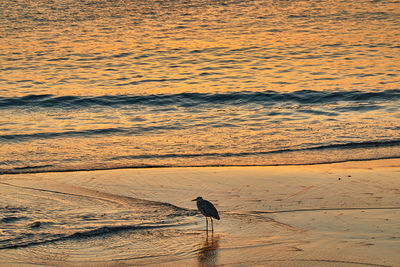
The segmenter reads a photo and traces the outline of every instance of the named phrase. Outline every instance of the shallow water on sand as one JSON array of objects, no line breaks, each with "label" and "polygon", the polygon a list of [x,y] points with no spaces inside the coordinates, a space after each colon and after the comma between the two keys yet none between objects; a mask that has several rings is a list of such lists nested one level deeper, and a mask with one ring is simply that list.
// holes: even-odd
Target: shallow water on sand
[{"label": "shallow water on sand", "polygon": [[86,0],[82,1],[58,0],[49,2],[3,0],[0,4],[3,14],[0,18],[0,113],[0,172],[7,173],[150,166],[265,165],[331,162],[350,160],[400,157],[400,93],[399,88],[400,52],[399,2],[394,0],[382,1],[273,1],[267,0],[245,1],[140,1],[134,0],[100,1]]},{"label": "shallow water on sand", "polygon": [[[361,170],[319,169],[315,167],[213,168],[149,169],[36,174],[3,175],[0,185],[1,198],[0,202],[1,214],[0,264],[30,263],[48,265],[74,265],[97,264],[101,266],[150,264],[191,265],[207,266],[217,264],[270,264],[274,266],[289,266],[294,263],[304,266],[313,262],[323,265],[354,266],[365,264],[375,266],[389,266],[398,263],[396,259],[400,229],[397,223],[400,215],[398,180],[394,174],[397,170]],[[195,203],[190,200],[200,195],[213,202],[219,211],[222,220],[214,220],[215,232],[206,233],[204,218],[195,209]]]}]

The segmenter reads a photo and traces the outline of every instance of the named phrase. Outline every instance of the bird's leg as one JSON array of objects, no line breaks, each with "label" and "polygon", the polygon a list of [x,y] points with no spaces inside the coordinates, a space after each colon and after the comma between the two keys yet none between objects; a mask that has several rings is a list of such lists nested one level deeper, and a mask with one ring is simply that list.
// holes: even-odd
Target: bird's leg
[{"label": "bird's leg", "polygon": [[206,219],[206,230],[208,233],[208,222],[207,217],[205,217]]},{"label": "bird's leg", "polygon": [[213,233],[213,220],[211,216],[211,220],[212,230]]}]

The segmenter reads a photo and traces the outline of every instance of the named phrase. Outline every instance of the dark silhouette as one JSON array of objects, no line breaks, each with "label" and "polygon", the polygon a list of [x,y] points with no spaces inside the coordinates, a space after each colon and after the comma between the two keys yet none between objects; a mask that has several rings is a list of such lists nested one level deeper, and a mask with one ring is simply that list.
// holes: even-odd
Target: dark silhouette
[{"label": "dark silhouette", "polygon": [[213,230],[213,218],[220,220],[220,218],[218,212],[212,203],[206,200],[205,201],[202,197],[198,197],[195,199],[191,201],[196,201],[197,203],[198,210],[206,217],[206,229],[208,232],[208,222],[207,217],[210,217],[212,226],[212,232]]}]

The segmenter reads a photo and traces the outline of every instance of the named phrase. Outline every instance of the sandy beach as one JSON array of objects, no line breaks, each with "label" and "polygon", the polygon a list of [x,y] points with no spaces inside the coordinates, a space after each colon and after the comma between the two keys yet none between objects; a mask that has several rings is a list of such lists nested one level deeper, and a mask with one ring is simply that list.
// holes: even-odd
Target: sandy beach
[{"label": "sandy beach", "polygon": [[[372,161],[303,166],[257,167],[158,168],[152,169],[128,169],[101,171],[4,175],[0,176],[1,204],[2,211],[0,262],[2,266],[18,265],[85,266],[161,265],[182,266],[400,266],[400,160]],[[196,211],[195,202],[190,201],[199,195],[215,204],[222,219],[215,222],[215,233],[205,232],[205,219]],[[16,232],[18,228],[23,230],[25,241],[11,240],[11,230]],[[80,216],[90,223],[85,226],[69,226]],[[113,217],[103,221],[98,214],[108,214],[109,210]],[[51,217],[67,210],[69,214],[60,219]],[[51,238],[43,237],[63,224]],[[166,209],[173,209],[175,213],[162,217]],[[132,213],[138,214],[133,220],[123,216]],[[159,214],[157,223],[146,220]],[[40,232],[40,239],[31,239]]]}]

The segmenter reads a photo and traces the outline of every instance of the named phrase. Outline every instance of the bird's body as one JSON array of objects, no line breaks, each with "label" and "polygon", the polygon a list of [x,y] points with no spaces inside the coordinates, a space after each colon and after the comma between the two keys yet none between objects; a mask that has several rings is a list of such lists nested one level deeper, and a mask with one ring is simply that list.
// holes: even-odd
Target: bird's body
[{"label": "bird's body", "polygon": [[208,201],[203,199],[202,197],[199,197],[191,201],[196,201],[197,203],[198,210],[206,217],[206,228],[208,231],[208,222],[207,217],[210,217],[211,222],[212,226],[212,232],[213,230],[213,218],[220,220],[220,218],[217,210],[212,203]]},{"label": "bird's body", "polygon": [[202,200],[197,200],[197,206],[199,210],[204,216],[209,217],[216,218],[214,219],[220,220],[220,218],[218,212],[213,204],[207,200],[201,199]]}]

